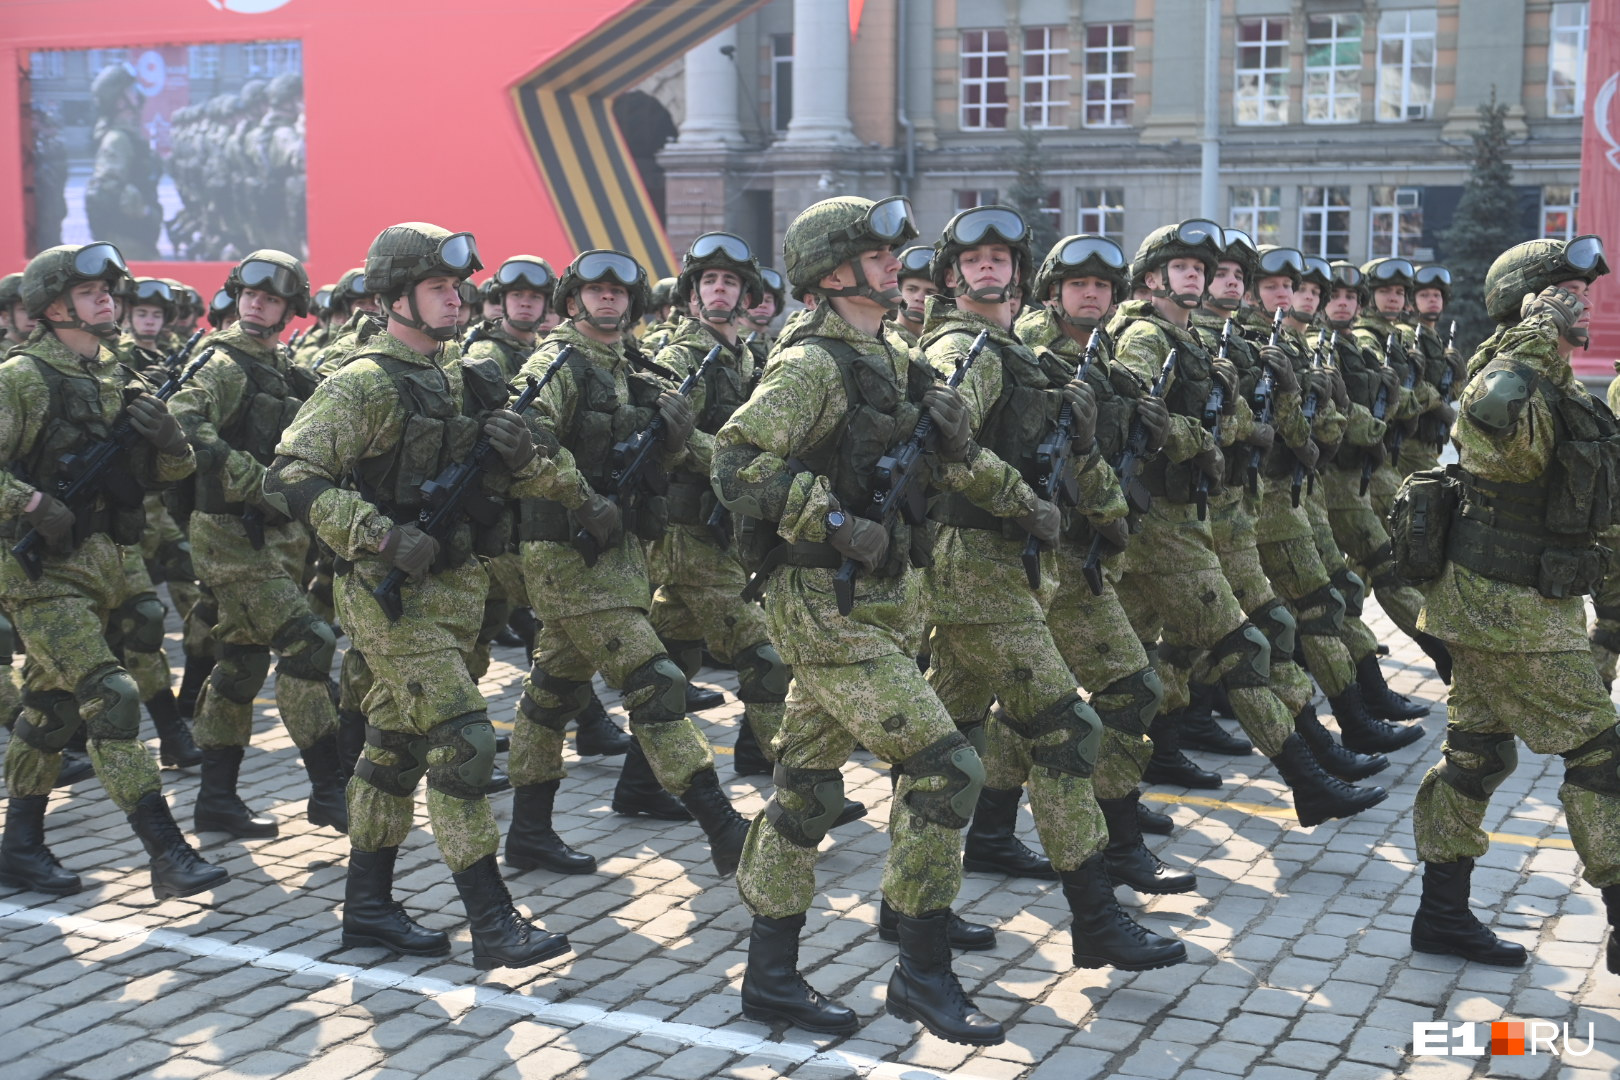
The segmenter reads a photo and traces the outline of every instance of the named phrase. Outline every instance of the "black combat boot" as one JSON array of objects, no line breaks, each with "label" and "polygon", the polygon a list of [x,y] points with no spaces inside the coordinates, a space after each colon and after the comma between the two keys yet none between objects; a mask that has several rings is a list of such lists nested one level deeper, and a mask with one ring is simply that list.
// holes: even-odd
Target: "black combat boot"
[{"label": "black combat boot", "polygon": [[175,696],[167,686],[144,703],[159,738],[160,761],[163,766],[187,768],[199,765],[202,760],[202,752],[195,742],[189,725],[178,710]]},{"label": "black combat boot", "polygon": [[913,917],[898,913],[899,959],[888,983],[886,1010],[892,1016],[922,1024],[931,1033],[944,1040],[967,1045],[996,1045],[1006,1040],[1004,1026],[980,1011],[968,997],[952,969],[948,930],[951,913],[947,908]]},{"label": "black combat boot", "polygon": [[468,914],[473,943],[474,965],[479,970],[527,967],[568,952],[572,946],[564,935],[551,933],[527,921],[516,909],[506,885],[499,873],[494,854],[489,854],[452,877]]},{"label": "black combat boot", "polygon": [[1294,719],[1294,729],[1306,742],[1325,772],[1344,781],[1357,781],[1372,776],[1388,767],[1390,761],[1381,754],[1363,755],[1340,746],[1319,720],[1314,705],[1308,702]]},{"label": "black combat boot", "polygon": [[490,779],[485,786],[483,792],[485,796],[493,795],[508,790],[512,787],[509,775],[497,765],[492,765]]},{"label": "black combat boot", "polygon": [[739,722],[737,735],[734,744],[734,771],[737,776],[770,775],[773,771],[773,764],[763,753],[745,715]]},{"label": "black combat boot", "polygon": [[[995,948],[996,941],[994,929],[987,925],[970,922],[958,915],[951,908],[946,910],[950,912],[947,924],[947,936],[951,947],[963,951],[985,951]],[[899,939],[899,914],[884,897],[880,902],[879,935],[881,940],[898,943]]]},{"label": "black combat boot", "polygon": [[93,764],[86,753],[68,748],[61,751],[61,763],[54,787],[67,787],[95,776],[95,770]]},{"label": "black combat boot", "polygon": [[1370,653],[1356,664],[1356,676],[1367,710],[1371,715],[1387,721],[1406,721],[1426,717],[1432,708],[1431,703],[1412,699],[1395,692],[1387,685],[1377,655]]},{"label": "black combat boot", "polygon": [[1171,835],[1174,829],[1174,820],[1170,815],[1149,809],[1145,804],[1138,800],[1136,804],[1136,814],[1139,830],[1144,833],[1158,835]]},{"label": "black combat boot", "polygon": [[1247,739],[1229,732],[1214,720],[1214,701],[1216,686],[1191,682],[1189,689],[1191,700],[1189,706],[1181,712],[1179,727],[1179,745],[1185,748],[1237,756],[1247,755],[1253,751],[1253,744]]},{"label": "black combat boot", "polygon": [[743,1015],[749,1019],[766,1023],[784,1021],[805,1030],[833,1034],[851,1034],[859,1028],[859,1019],[853,1011],[826,997],[808,985],[797,969],[799,934],[805,923],[805,916],[800,914],[780,919],[755,915],[749,941],[747,962],[741,991]]},{"label": "black combat boot", "polygon": [[1415,951],[1432,954],[1456,955],[1472,961],[1500,966],[1519,967],[1526,963],[1528,951],[1522,946],[1499,938],[1479,921],[1470,910],[1469,903],[1473,858],[1464,858],[1450,863],[1425,862],[1420,903],[1411,926],[1411,944]]},{"label": "black combat boot", "polygon": [[513,609],[509,618],[508,625],[518,636],[528,656],[532,657],[536,637],[541,625],[530,607],[519,607]]},{"label": "black combat boot", "polygon": [[365,714],[357,710],[339,710],[338,715],[337,743],[340,775],[345,782],[353,776],[356,765],[365,745],[366,719]]},{"label": "black combat boot", "polygon": [[209,656],[198,656],[187,654],[180,687],[176,697],[176,707],[179,714],[188,720],[194,718],[196,705],[200,694],[216,662],[214,658]]},{"label": "black combat boot", "polygon": [[337,734],[333,731],[300,751],[311,789],[306,811],[308,819],[313,825],[331,827],[341,833],[348,833],[349,819],[346,798],[346,778],[342,776]]},{"label": "black combat boot", "polygon": [[58,896],[74,895],[82,890],[81,878],[62,867],[44,841],[44,818],[48,795],[11,797],[7,802],[4,834],[0,838],[0,884]]},{"label": "black combat boot", "polygon": [[632,737],[611,802],[614,813],[626,816],[647,816],[658,820],[677,821],[690,821],[693,817],[676,798],[663,789],[638,741]]},{"label": "black combat boot", "polygon": [[1106,869],[1112,881],[1124,884],[1143,894],[1174,894],[1192,891],[1197,883],[1191,872],[1177,871],[1160,861],[1143,841],[1136,811],[1141,793],[1134,791],[1127,796],[1117,799],[1098,799],[1108,830],[1108,844],[1104,851]]},{"label": "black combat boot", "polygon": [[1606,966],[1609,973],[1620,975],[1620,939],[1617,939],[1617,932],[1620,932],[1620,884],[1602,887],[1601,894],[1605,904],[1610,931],[1606,946]]},{"label": "black combat boot", "polygon": [[593,856],[571,849],[555,832],[553,824],[554,800],[560,784],[558,779],[539,784],[518,786],[514,790],[512,818],[507,834],[505,860],[508,866],[521,870],[542,868],[563,874],[589,874],[598,868]]},{"label": "black combat boot", "polygon": [[1154,933],[1134,921],[1117,902],[1104,855],[1100,853],[1085,860],[1078,868],[1061,873],[1062,889],[1072,913],[1073,960],[1078,968],[1112,967],[1130,971],[1150,970],[1182,963],[1187,960],[1186,948],[1181,942]]},{"label": "black combat boot", "polygon": [[1292,792],[1298,821],[1302,827],[1311,827],[1329,819],[1350,817],[1385,800],[1388,794],[1382,787],[1356,787],[1328,775],[1323,769],[1302,737],[1296,733],[1287,737],[1279,754],[1271,760]]},{"label": "black combat boot", "polygon": [[964,869],[981,873],[996,873],[1014,877],[1056,880],[1058,876],[1047,857],[1032,850],[1016,836],[1015,829],[1022,788],[1007,790],[981,787],[973,818],[966,833],[965,844]]},{"label": "black combat boot", "polygon": [[194,829],[199,832],[218,831],[245,838],[275,837],[278,833],[278,823],[273,817],[253,813],[237,795],[238,776],[245,749],[238,746],[204,748],[200,783],[194,806]]},{"label": "black combat boot", "polygon": [[726,794],[719,786],[714,768],[707,767],[692,775],[687,790],[678,798],[706,833],[711,845],[711,858],[717,872],[722,878],[732,875],[737,868],[750,823],[734,809]]},{"label": "black combat boot", "polygon": [[576,720],[576,752],[582,756],[616,756],[626,754],[631,749],[631,736],[623,730],[609,717],[603,704],[593,691],[590,702]]},{"label": "black combat boot", "polygon": [[1443,641],[1427,633],[1419,632],[1412,637],[1435,666],[1437,675],[1444,684],[1451,685],[1453,661],[1448,648]]},{"label": "black combat boot", "polygon": [[685,693],[685,708],[688,713],[705,711],[723,704],[725,699],[723,693],[716,690],[700,687],[688,681]]},{"label": "black combat boot", "polygon": [[411,919],[403,905],[394,899],[391,892],[398,847],[386,847],[372,853],[351,848],[342,919],[342,945],[347,948],[378,947],[413,956],[441,956],[451,951],[448,934],[421,926]]},{"label": "black combat boot", "polygon": [[214,888],[228,880],[230,875],[223,867],[215,866],[202,859],[186,840],[177,825],[161,792],[149,792],[140,799],[128,820],[149,856],[153,894],[160,900],[193,895]]},{"label": "black combat boot", "polygon": [[490,645],[506,648],[521,648],[524,643],[522,636],[508,624],[501,627],[490,641]]},{"label": "black combat boot", "polygon": [[1351,683],[1339,694],[1328,700],[1339,726],[1344,747],[1362,754],[1386,754],[1404,747],[1422,738],[1425,732],[1421,725],[1397,726],[1378,719],[1368,712],[1359,684]]},{"label": "black combat boot", "polygon": [[1180,748],[1180,710],[1160,711],[1149,726],[1149,736],[1153,743],[1152,755],[1144,769],[1142,779],[1144,783],[1181,786],[1190,788],[1215,790],[1222,786],[1222,779],[1218,774],[1203,769],[1187,758]]}]

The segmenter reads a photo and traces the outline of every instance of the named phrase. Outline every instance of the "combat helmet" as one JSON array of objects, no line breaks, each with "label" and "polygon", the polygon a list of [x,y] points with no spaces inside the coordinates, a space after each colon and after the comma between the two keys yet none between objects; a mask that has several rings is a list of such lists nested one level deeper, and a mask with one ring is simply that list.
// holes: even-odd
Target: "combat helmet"
[{"label": "combat helmet", "polygon": [[1375,296],[1378,289],[1390,286],[1402,286],[1407,304],[1412,300],[1414,289],[1415,269],[1411,261],[1402,257],[1382,257],[1365,262],[1360,268],[1364,278],[1369,297]]},{"label": "combat helmet", "polygon": [[[1161,269],[1174,259],[1189,258],[1199,260],[1204,265],[1206,285],[1214,277],[1219,259],[1225,249],[1225,229],[1206,219],[1195,218],[1161,227],[1148,234],[1139,247],[1131,265],[1131,283],[1133,288],[1146,288],[1146,274]],[[1202,302],[1202,295],[1172,294],[1166,286],[1153,291],[1154,295],[1170,299],[1180,307],[1190,309]]]},{"label": "combat helmet", "polygon": [[20,287],[21,301],[31,318],[44,321],[54,329],[81,329],[107,340],[118,338],[120,331],[116,321],[91,324],[84,323],[70,304],[68,320],[60,322],[44,320],[44,311],[71,287],[82,282],[102,280],[114,289],[129,276],[129,271],[119,250],[111,243],[98,241],[85,245],[59,245],[40,252],[26,265]]},{"label": "combat helmet", "polygon": [[736,305],[729,311],[702,309],[703,318],[739,318],[762,300],[764,293],[758,263],[749,246],[741,237],[725,232],[710,232],[697,236],[682,257],[682,268],[671,295],[678,310],[686,314],[694,297],[701,303],[698,288],[704,272],[711,269],[729,271],[739,278],[741,287]]},{"label": "combat helmet", "polygon": [[609,281],[627,288],[630,300],[626,313],[616,322],[590,316],[583,307],[572,319],[576,322],[583,319],[601,331],[625,330],[643,316],[651,302],[646,272],[634,258],[624,252],[608,249],[589,249],[578,254],[558,278],[553,294],[556,310],[566,318],[568,300],[577,295],[586,284]]},{"label": "combat helmet", "polygon": [[1328,292],[1324,296],[1324,303],[1331,298],[1333,289],[1352,289],[1356,294],[1360,305],[1364,307],[1368,304],[1370,296],[1365,277],[1360,268],[1348,260],[1333,260],[1329,265],[1331,280]]},{"label": "combat helmet", "polygon": [[129,299],[131,310],[135,306],[157,306],[163,311],[165,327],[176,321],[179,315],[182,301],[168,281],[157,278],[144,277],[133,280],[133,292]]},{"label": "combat helmet", "polygon": [[244,332],[261,337],[273,337],[279,334],[293,316],[307,316],[309,308],[309,281],[307,273],[301,262],[290,254],[272,249],[261,249],[251,253],[232,269],[224,286],[241,311],[239,300],[243,290],[249,288],[269,293],[287,301],[280,320],[272,326],[256,323],[242,317],[239,322]]},{"label": "combat helmet", "polygon": [[[416,301],[415,283],[435,277],[453,277],[459,282],[483,267],[474,237],[470,232],[452,233],[438,226],[421,222],[408,222],[385,228],[373,241],[367,255],[364,276],[368,290],[380,296],[389,309],[389,317],[438,341],[447,341],[456,336],[456,326],[428,327],[422,322]],[[392,304],[401,298],[406,299],[409,316],[403,316],[391,310]]]},{"label": "combat helmet", "polygon": [[[809,294],[830,297],[863,296],[892,309],[899,305],[899,289],[878,290],[868,282],[858,260],[867,251],[892,248],[915,238],[918,234],[908,200],[897,195],[874,201],[856,196],[839,196],[818,202],[805,209],[788,227],[783,241],[785,273],[797,299]],[[838,289],[823,289],[820,282],[846,263],[854,263],[857,285]]]},{"label": "combat helmet", "polygon": [[1279,245],[1263,244],[1258,247],[1255,274],[1251,286],[1267,278],[1279,276],[1287,277],[1293,287],[1297,289],[1304,279],[1307,266],[1305,257],[1299,249]]},{"label": "combat helmet", "polygon": [[22,272],[14,272],[0,277],[0,309],[8,313],[13,305],[21,302],[21,285],[23,278]]},{"label": "combat helmet", "polygon": [[1098,234],[1076,234],[1059,239],[1047,254],[1034,278],[1032,292],[1037,301],[1053,299],[1052,289],[1067,279],[1086,276],[1097,277],[1111,282],[1113,302],[1117,304],[1128,296],[1128,268],[1123,251],[1115,241]]},{"label": "combat helmet", "polygon": [[659,311],[674,304],[673,295],[677,279],[673,277],[660,278],[652,288],[648,307]]},{"label": "combat helmet", "polygon": [[99,112],[107,114],[113,111],[115,107],[126,99],[127,91],[137,85],[137,77],[125,63],[116,63],[103,68],[95,77],[91,85],[91,93]]},{"label": "combat helmet", "polygon": [[274,107],[285,109],[295,105],[303,94],[303,81],[301,76],[294,72],[282,72],[271,79],[266,89],[267,100]]},{"label": "combat helmet", "polygon": [[335,318],[346,319],[353,310],[357,302],[375,294],[367,282],[364,267],[356,267],[345,272],[334,286],[331,299],[331,309]]},{"label": "combat helmet", "polygon": [[1566,242],[1554,239],[1537,239],[1521,243],[1504,251],[1492,264],[1485,277],[1485,302],[1487,314],[1497,323],[1508,324],[1519,322],[1524,297],[1536,295],[1549,287],[1565,281],[1580,280],[1590,283],[1609,272],[1601,240],[1596,235],[1583,235]]},{"label": "combat helmet", "polygon": [[1440,291],[1445,304],[1449,305],[1452,297],[1452,275],[1448,268],[1440,264],[1426,264],[1415,268],[1413,284],[1414,300],[1416,291],[1427,289],[1436,289]]},{"label": "combat helmet", "polygon": [[[512,328],[522,332],[534,331],[544,320],[547,311],[551,308],[557,277],[549,262],[542,257],[529,255],[516,255],[505,260],[484,284],[481,298],[483,302],[498,303],[502,308],[504,321]],[[538,319],[532,320],[516,320],[506,308],[505,301],[508,291],[519,288],[541,292],[546,300]]]},{"label": "combat helmet", "polygon": [[[1033,234],[1032,229],[1015,209],[1001,205],[987,205],[960,211],[949,220],[935,245],[932,271],[934,284],[948,295],[961,295],[982,303],[1001,303],[1012,298],[1014,289],[1021,296],[1028,295],[1034,273],[1031,245]],[[1014,276],[1008,286],[988,289],[970,289],[954,294],[947,287],[948,273],[958,269],[958,259],[964,251],[987,244],[1006,245],[1014,257]]]},{"label": "combat helmet", "polygon": [[337,286],[333,284],[327,284],[313,291],[310,304],[310,312],[317,319],[326,319],[334,314],[334,299]]},{"label": "combat helmet", "polygon": [[1307,313],[1291,305],[1288,317],[1307,325],[1312,324],[1330,296],[1333,280],[1332,269],[1327,260],[1320,256],[1303,256],[1303,268],[1295,289],[1295,296],[1299,296],[1299,287],[1306,283],[1312,283],[1318,287],[1318,312]]},{"label": "combat helmet", "polygon": [[934,249],[927,245],[913,245],[902,250],[897,256],[901,264],[897,277],[901,282],[909,278],[933,281],[933,269]]},{"label": "combat helmet", "polygon": [[236,318],[237,312],[235,299],[227,289],[221,288],[215,292],[209,303],[206,317],[209,324],[217,330],[224,329],[227,319]]}]

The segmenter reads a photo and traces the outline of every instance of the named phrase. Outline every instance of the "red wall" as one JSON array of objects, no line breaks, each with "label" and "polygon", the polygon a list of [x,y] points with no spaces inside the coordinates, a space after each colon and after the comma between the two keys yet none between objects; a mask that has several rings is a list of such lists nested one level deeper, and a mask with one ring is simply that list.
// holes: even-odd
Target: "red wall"
[{"label": "red wall", "polygon": [[1591,345],[1587,352],[1574,354],[1573,365],[1579,375],[1614,376],[1614,362],[1620,359],[1620,3],[1592,3],[1591,7],[1586,79],[1586,116],[1583,131],[1579,218],[1577,225],[1580,232],[1601,235],[1608,250],[1608,260],[1614,273],[1596,282]]}]

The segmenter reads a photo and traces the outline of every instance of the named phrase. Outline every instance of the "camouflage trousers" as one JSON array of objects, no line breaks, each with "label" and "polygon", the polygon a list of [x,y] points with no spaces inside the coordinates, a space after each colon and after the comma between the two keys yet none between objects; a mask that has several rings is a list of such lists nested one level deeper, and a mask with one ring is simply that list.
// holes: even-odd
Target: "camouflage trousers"
[{"label": "camouflage trousers", "polygon": [[[1514,739],[1521,740],[1538,754],[1568,754],[1616,727],[1617,712],[1585,651],[1504,654],[1448,643],[1454,663],[1446,741],[1442,746],[1443,761],[1425,774],[1413,805],[1413,828],[1420,860],[1442,863],[1484,855],[1490,841],[1482,826],[1488,802],[1464,793],[1443,777],[1447,760],[1464,773],[1486,774],[1485,794],[1507,775],[1517,761]],[[1585,880],[1600,888],[1620,883],[1620,795],[1600,792],[1568,781],[1558,788],[1574,845],[1583,862]],[[1597,748],[1566,759],[1566,769],[1602,764],[1609,772],[1607,786],[1614,791],[1615,749],[1598,744]],[[1513,736],[1493,749],[1481,743],[1481,736]]]},{"label": "camouflage trousers", "polygon": [[[369,558],[335,579],[336,611],[355,648],[362,650],[373,681],[360,704],[369,724],[364,758],[385,769],[412,767],[403,754],[380,745],[390,734],[428,740],[425,763],[429,777],[426,800],[431,827],[444,860],[456,873],[498,850],[499,831],[486,797],[460,798],[438,788],[433,781],[433,766],[448,767],[457,757],[457,748],[447,742],[435,746],[436,730],[457,718],[486,714],[486,702],[468,673],[467,661],[476,633],[488,584],[484,570],[476,561],[408,584],[401,591],[403,616],[391,623],[371,593],[387,573],[386,565]],[[409,831],[414,817],[414,796],[386,792],[357,774],[348,783],[351,846],[365,852],[400,845]]]},{"label": "camouflage trousers", "polygon": [[123,593],[108,616],[107,633],[109,647],[135,681],[142,701],[146,701],[172,686],[167,655],[163,648],[164,624],[168,609],[159,598],[138,547],[121,548],[125,582]]},{"label": "camouflage trousers", "polygon": [[193,556],[201,580],[208,585],[219,615],[213,633],[220,659],[198,698],[194,731],[198,745],[208,748],[249,745],[253,705],[273,650],[280,658],[275,680],[275,696],[280,717],[296,745],[304,749],[336,731],[337,720],[329,673],[330,659],[315,628],[316,623],[324,633],[324,621],[310,610],[301,580],[310,537],[305,526],[295,521],[266,527],[264,547],[254,550],[237,518],[197,512],[192,516]]},{"label": "camouflage trousers", "polygon": [[189,540],[158,492],[147,495],[144,503],[148,523],[141,542],[141,552],[152,581],[166,583],[176,613],[183,622],[197,601],[199,593]]},{"label": "camouflage trousers", "polygon": [[475,680],[480,680],[487,672],[490,661],[490,644],[508,624],[514,608],[530,606],[524,581],[521,556],[510,551],[496,557],[483,560],[490,583],[472,657],[469,663],[470,673]]},{"label": "camouflage trousers", "polygon": [[[668,653],[645,613],[633,608],[616,608],[579,615],[548,618],[537,637],[533,667],[524,681],[507,768],[515,787],[541,783],[565,776],[561,755],[566,724],[589,704],[589,685],[598,671],[611,686],[624,687],[629,676]],[[623,697],[631,732],[641,745],[661,785],[674,796],[685,793],[696,773],[714,767],[713,749],[688,716],[655,720],[659,688],[650,684],[628,689]]]},{"label": "camouflage trousers", "polygon": [[302,579],[306,586],[309,606],[317,615],[329,622],[337,622],[334,598],[334,557],[317,543],[312,543],[306,562]]},{"label": "camouflage trousers", "polygon": [[1243,635],[1246,617],[1223,573],[1208,522],[1198,522],[1194,505],[1156,499],[1142,526],[1120,558],[1121,577],[1116,585],[1120,600],[1141,641],[1155,641],[1162,626],[1162,641],[1154,661],[1164,688],[1164,709],[1184,708],[1189,702],[1188,683],[1193,678],[1205,684],[1223,683],[1244,731],[1266,756],[1275,756],[1292,730],[1293,712],[1268,686],[1269,672],[1256,670],[1235,647]]},{"label": "camouflage trousers", "polygon": [[[910,657],[898,652],[859,662],[834,665],[797,663],[776,748],[778,768],[839,771],[858,741],[888,763],[897,763],[958,734],[955,724]],[[890,848],[881,884],[884,897],[901,913],[915,917],[950,906],[961,885],[961,825],[953,828],[920,811],[913,797],[946,790],[946,777],[897,774],[890,821]],[[817,850],[793,843],[769,820],[769,806],[751,824],[736,879],[741,899],[751,914],[783,919],[807,911],[814,897]],[[779,791],[775,799],[792,798]]]},{"label": "camouflage trousers", "polygon": [[[993,767],[1001,780],[1020,771],[1027,776],[1030,804],[1041,841],[1055,869],[1071,871],[1102,848],[1107,836],[1091,780],[1104,725],[1095,712],[1076,697],[1076,681],[1045,623],[1026,622],[934,625],[931,635],[931,665],[926,678],[961,731],[984,748],[987,784]],[[993,701],[1000,701],[994,744],[988,731],[982,741],[973,730],[985,724]]]},{"label": "camouflage trousers", "polygon": [[[11,798],[50,794],[62,764],[59,746],[82,724],[87,730],[90,759],[105,790],[122,811],[129,814],[144,795],[161,789],[157,763],[139,737],[139,711],[127,701],[119,708],[111,688],[135,693],[132,679],[116,660],[106,640],[106,618],[127,592],[124,552],[103,534],[96,534],[66,559],[46,558],[42,577],[34,582],[9,558],[0,567],[0,585],[15,632],[27,651],[22,719],[34,730],[55,736],[31,741],[14,732],[7,749],[4,778]],[[54,743],[58,749],[43,748],[39,742]]]},{"label": "camouflage trousers", "polygon": [[13,665],[16,643],[14,630],[9,618],[0,612],[0,726],[11,728],[15,715],[21,709],[21,691],[20,674]]},{"label": "camouflage trousers", "polygon": [[1209,513],[1212,536],[1223,572],[1235,598],[1247,617],[1259,627],[1271,644],[1269,684],[1272,690],[1294,716],[1310,701],[1314,691],[1309,678],[1296,662],[1292,648],[1298,629],[1292,632],[1271,616],[1278,604],[1276,593],[1263,568],[1257,542],[1256,521],[1248,494],[1240,488],[1235,491],[1230,490],[1210,498]]},{"label": "camouflage trousers", "polygon": [[1591,653],[1604,683],[1611,686],[1615,680],[1617,665],[1620,660],[1620,564],[1620,560],[1616,560],[1598,591],[1592,598],[1595,620],[1590,632]]},{"label": "camouflage trousers", "polygon": [[1353,661],[1357,662],[1376,651],[1378,644],[1377,637],[1361,619],[1366,588],[1365,582],[1350,569],[1334,535],[1322,488],[1319,480],[1313,488],[1302,495],[1302,507],[1306,510],[1318,556],[1329,579],[1345,598],[1346,612],[1342,634],[1347,649]]},{"label": "camouflage trousers", "polygon": [[1270,529],[1268,534],[1286,538],[1257,544],[1261,566],[1294,617],[1307,669],[1330,699],[1339,696],[1355,679],[1355,665],[1344,637],[1345,615],[1342,595],[1335,591],[1319,556],[1302,492],[1301,507],[1293,507],[1287,484],[1266,487],[1260,503],[1261,513],[1274,522],[1287,520],[1292,527]]},{"label": "camouflage trousers", "polygon": [[1423,602],[1422,595],[1400,578],[1394,564],[1392,543],[1383,517],[1374,510],[1367,497],[1359,494],[1359,470],[1328,468],[1319,478],[1333,533],[1348,562],[1373,591],[1383,609],[1403,632],[1412,638],[1418,633],[1417,618]]}]

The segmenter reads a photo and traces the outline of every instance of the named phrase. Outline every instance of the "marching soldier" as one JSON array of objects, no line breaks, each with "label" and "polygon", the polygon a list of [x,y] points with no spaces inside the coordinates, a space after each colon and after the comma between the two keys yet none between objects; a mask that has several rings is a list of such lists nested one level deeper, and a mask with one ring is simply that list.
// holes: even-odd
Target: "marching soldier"
[{"label": "marching soldier", "polygon": [[890,321],[891,331],[899,335],[908,346],[915,347],[923,327],[926,301],[928,297],[939,293],[939,286],[934,283],[932,269],[934,249],[927,245],[914,245],[900,252],[901,269],[900,274],[901,304]]},{"label": "marching soldier", "polygon": [[156,192],[162,168],[139,122],[143,99],[130,68],[121,63],[105,67],[92,82],[91,90],[98,114],[92,136],[94,163],[84,194],[85,210],[91,234],[107,238],[129,257],[141,260],[159,259],[157,242],[163,226],[162,210]]},{"label": "marching soldier", "polygon": [[1402,475],[1435,467],[1450,437],[1450,428],[1456,416],[1452,403],[1467,380],[1466,360],[1449,340],[1450,334],[1442,337],[1439,324],[1451,294],[1451,273],[1446,267],[1434,263],[1416,268],[1413,278],[1410,324],[1402,329],[1408,354],[1419,366],[1418,377],[1435,388],[1436,402],[1419,416],[1416,432],[1403,448],[1399,469]]}]

